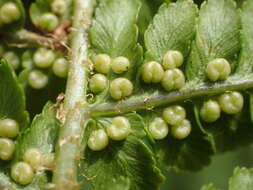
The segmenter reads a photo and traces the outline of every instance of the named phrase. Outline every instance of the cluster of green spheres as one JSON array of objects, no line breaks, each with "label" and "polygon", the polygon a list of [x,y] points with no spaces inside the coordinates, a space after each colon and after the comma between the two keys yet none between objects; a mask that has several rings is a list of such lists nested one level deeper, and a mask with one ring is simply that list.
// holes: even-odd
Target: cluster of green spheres
[{"label": "cluster of green spheres", "polygon": [[68,71],[68,61],[62,56],[57,56],[56,52],[50,49],[42,47],[39,47],[34,53],[31,60],[34,65],[34,67],[30,72],[28,76],[28,83],[32,88],[36,89],[40,89],[44,88],[48,84],[49,80],[48,76],[45,71],[50,68],[51,68],[54,74],[58,77],[63,78],[67,77]]},{"label": "cluster of green spheres", "polygon": [[208,63],[206,69],[206,74],[209,80],[214,82],[218,80],[224,80],[230,75],[231,71],[231,67],[229,63],[226,59],[222,58],[217,58],[209,62]]},{"label": "cluster of green spheres", "polygon": [[32,182],[36,172],[41,170],[48,169],[49,169],[48,166],[51,165],[50,167],[51,167],[53,162],[54,162],[54,158],[53,154],[49,154],[47,155],[43,154],[36,148],[29,148],[24,152],[23,156],[23,160],[16,163],[11,167],[11,176],[13,180],[19,184],[23,185],[27,185]]},{"label": "cluster of green spheres", "polygon": [[[55,76],[59,77],[60,78],[66,78],[68,74],[68,69],[69,65],[68,60],[61,55],[61,54],[50,49],[44,47],[40,47],[33,52],[32,50],[24,51],[22,55],[18,55],[14,50],[9,49],[3,45],[0,45],[0,58],[2,58],[6,59],[9,64],[16,70],[19,72],[20,64],[22,67],[22,69],[29,70],[29,73],[27,77],[27,81],[30,87],[34,88],[35,89],[41,89],[45,87],[46,87],[49,81],[48,73],[49,69],[51,69]],[[23,58],[26,57],[25,59]]]},{"label": "cluster of green spheres", "polygon": [[42,14],[38,20],[38,26],[42,29],[48,32],[51,32],[55,30],[59,24],[60,22],[58,16],[59,16],[63,15],[67,7],[65,0],[53,0],[51,3],[51,12],[49,11]]},{"label": "cluster of green spheres", "polygon": [[104,149],[109,143],[109,138],[115,141],[121,141],[127,138],[131,130],[131,125],[129,121],[126,117],[118,116],[116,117],[114,117],[111,121],[111,123],[106,126],[106,130],[102,129],[99,129],[92,132],[89,137],[88,142],[88,146],[91,150],[96,151],[100,151]]},{"label": "cluster of green spheres", "polygon": [[227,92],[221,95],[216,99],[218,100],[211,99],[203,103],[203,104],[200,110],[200,116],[202,120],[208,123],[211,123],[217,121],[220,117],[222,111],[227,114],[236,114],[242,111],[244,101],[243,96],[240,92],[232,91],[231,92]]},{"label": "cluster of green spheres", "polygon": [[12,1],[11,1],[4,3],[0,8],[0,27],[1,25],[10,24],[20,19],[21,15],[21,13],[19,7]]},{"label": "cluster of green spheres", "polygon": [[128,70],[130,66],[130,62],[126,57],[120,56],[113,59],[108,55],[106,54],[98,54],[93,58],[93,62],[94,68],[97,73],[91,76],[90,80],[89,81],[89,87],[91,91],[92,92],[96,94],[100,93],[101,92],[106,89],[109,84],[109,90],[110,94],[113,99],[118,100],[122,99],[131,95],[133,91],[133,86],[132,82],[128,79],[124,77],[120,77],[116,78],[109,82],[109,81],[106,76],[107,75],[112,71],[114,73],[118,75],[122,74],[128,71]]},{"label": "cluster of green spheres", "polygon": [[[154,118],[152,122],[150,123],[148,128],[151,135],[155,140],[160,140],[166,138],[170,130],[172,135],[172,136],[177,139],[183,139],[187,137],[190,134],[191,130],[191,125],[190,121],[186,119],[186,113],[185,109],[181,106],[177,105],[173,105],[173,106],[168,107],[163,110],[162,117],[163,118],[159,117]],[[170,125],[170,129],[169,128]]]},{"label": "cluster of green spheres", "polygon": [[162,87],[167,91],[170,91],[180,89],[185,85],[185,77],[183,72],[179,69],[177,68],[180,67],[183,63],[184,59],[182,53],[178,51],[174,50],[170,50],[164,55],[163,59],[162,64],[159,63],[155,61],[148,62],[143,65],[142,76],[143,81],[146,83],[161,83]]},{"label": "cluster of green spheres", "polygon": [[[11,170],[11,176],[13,180],[19,184],[24,185],[30,184],[35,174],[35,172],[43,168],[43,167],[47,169],[52,169],[53,168],[54,158],[53,154],[43,155],[38,149],[34,148],[30,148],[25,151],[23,155],[23,160],[12,165]],[[4,119],[0,119],[0,160],[7,161],[11,160],[14,154],[15,150],[15,143],[12,139],[16,138],[19,133],[19,125],[15,120],[8,118],[2,118]]]},{"label": "cluster of green spheres", "polygon": [[13,154],[15,150],[15,144],[13,140],[18,134],[19,132],[19,125],[15,120],[8,118],[3,118],[5,119],[0,119],[0,160],[2,160],[7,161],[12,159]]}]

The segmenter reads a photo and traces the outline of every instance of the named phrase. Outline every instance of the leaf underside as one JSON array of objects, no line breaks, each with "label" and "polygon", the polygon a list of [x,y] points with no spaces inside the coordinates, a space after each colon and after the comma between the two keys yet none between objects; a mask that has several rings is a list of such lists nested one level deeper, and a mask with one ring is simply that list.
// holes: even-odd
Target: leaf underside
[{"label": "leaf underside", "polygon": [[[180,98],[181,95],[192,100],[187,107],[188,117],[191,121],[193,128],[192,134],[185,140],[175,140],[170,136],[166,139],[155,143],[155,151],[159,160],[169,168],[177,170],[198,170],[210,163],[210,158],[215,152],[229,150],[243,144],[250,143],[252,138],[251,130],[249,99],[246,91],[245,96],[245,104],[243,112],[233,117],[223,114],[220,120],[210,125],[203,123],[199,117],[199,110],[202,102],[215,95],[231,89],[240,90],[253,87],[251,85],[240,88],[237,81],[241,78],[242,83],[247,82],[252,83],[252,57],[240,56],[245,54],[245,50],[249,55],[249,48],[251,44],[250,28],[253,22],[249,19],[243,19],[252,14],[248,5],[242,13],[243,24],[240,23],[240,15],[233,1],[229,0],[211,0],[201,6],[198,20],[197,18],[197,9],[195,5],[188,2],[181,2],[162,5],[157,14],[148,28],[145,34],[145,46],[147,50],[145,60],[153,60],[161,62],[163,56],[168,50],[173,49],[180,50],[186,58],[184,66],[181,68],[186,73],[187,83],[181,94],[173,96],[174,92],[166,94],[172,94],[171,99],[161,90],[151,93],[140,90],[139,94],[119,103],[104,103],[95,108],[95,114],[101,110],[101,115],[117,115],[117,109],[123,112],[136,111],[151,108],[157,106],[184,100],[184,97]],[[215,85],[208,82],[205,76],[205,68],[208,61],[220,57],[226,58],[230,61],[233,71],[232,76],[224,82],[217,82]],[[201,92],[196,96],[206,95],[205,98],[195,100],[190,91],[189,97],[185,94],[191,89]],[[245,74],[240,74],[240,67],[245,67],[249,72]],[[153,114],[143,115],[139,112],[145,120]],[[240,53],[241,44],[247,44],[246,48],[243,47]],[[205,93],[200,89],[211,89]],[[240,35],[240,29],[245,32],[244,35]],[[234,84],[239,87],[227,87]],[[196,20],[196,35],[194,35]],[[141,102],[143,99],[148,101]],[[218,87],[224,85],[224,87]]]},{"label": "leaf underside", "polygon": [[[145,122],[145,129],[155,116],[161,116],[161,108],[155,108],[159,106],[163,107],[175,103],[183,105],[187,111],[187,119],[191,120],[192,130],[190,136],[183,140],[175,140],[170,134],[166,139],[159,141],[155,141],[151,138],[148,144],[152,144],[151,149],[155,154],[158,161],[164,166],[169,169],[173,169],[177,171],[195,171],[199,170],[210,163],[211,156],[215,153],[230,150],[242,145],[252,142],[250,113],[250,100],[246,89],[253,88],[252,63],[252,56],[248,56],[252,50],[252,36],[250,32],[253,25],[252,20],[249,19],[252,13],[252,3],[248,1],[244,7],[241,14],[232,0],[210,0],[201,6],[199,13],[197,7],[193,3],[186,1],[180,1],[176,3],[166,3],[162,5],[144,34],[144,40],[146,51],[144,60],[161,62],[164,54],[169,50],[178,50],[182,52],[185,58],[184,63],[180,68],[185,74],[187,82],[184,88],[177,92],[166,92],[158,85],[147,85],[142,82],[139,76],[141,69],[140,65],[138,64],[137,80],[135,84],[139,88],[135,90],[137,94],[127,99],[117,103],[105,101],[98,104],[94,104],[94,109],[92,113],[93,117],[116,115],[119,113],[137,112]],[[112,9],[116,8],[109,4],[115,1],[108,1],[107,6],[102,2],[96,13],[95,20],[91,28],[91,51],[97,53],[107,53],[113,57],[121,55],[122,51],[127,49],[122,47],[133,47],[136,43],[136,37],[131,37],[131,33],[136,35],[135,30],[125,29],[129,34],[124,37],[129,41],[124,43],[117,38],[121,34],[126,23],[130,22],[129,27],[134,24],[135,20],[127,20],[121,21],[121,15],[114,19]],[[199,116],[199,110],[203,102],[220,94],[230,90],[237,90],[243,92],[245,101],[243,112],[234,116],[223,114],[219,120],[211,124],[208,124],[202,121]],[[216,58],[225,58],[231,63],[232,73],[230,77],[225,81],[220,81],[215,83],[211,83],[206,79],[205,69],[208,62]],[[100,15],[104,17],[110,15],[110,28],[108,29],[106,23],[102,24]],[[121,176],[123,185],[132,183]],[[114,26],[119,26],[114,23],[123,22],[122,29]],[[104,153],[97,152],[96,157],[103,157]],[[121,13],[123,16],[128,8],[124,7]],[[102,160],[98,159],[94,164],[98,163]],[[128,15],[133,15],[129,11]],[[121,46],[121,51],[117,48]],[[110,13],[106,12],[110,9]],[[125,185],[126,189],[129,185]]]},{"label": "leaf underside", "polygon": [[[253,37],[252,33],[253,29],[253,1],[249,0],[242,6],[242,11],[238,10],[233,0],[210,0],[203,3],[199,11],[195,4],[189,1],[179,1],[175,3],[165,3],[161,6],[151,22],[147,27],[154,13],[150,7],[150,1],[126,0],[104,0],[99,2],[89,33],[91,47],[89,51],[91,60],[95,54],[102,53],[108,54],[113,58],[120,56],[124,56],[128,58],[131,64],[129,70],[121,76],[131,79],[135,87],[135,94],[130,98],[117,102],[113,101],[108,94],[108,85],[105,91],[96,97],[94,104],[89,107],[92,118],[86,127],[83,144],[84,150],[78,173],[80,182],[87,181],[91,184],[95,190],[154,190],[158,189],[164,178],[158,166],[162,165],[166,168],[178,171],[197,171],[210,163],[211,157],[214,153],[230,150],[241,145],[251,143],[253,138],[252,120],[253,116],[253,94],[249,89],[253,87],[253,77],[252,73],[253,59]],[[29,148],[37,148],[45,154],[53,153],[59,125],[55,118],[55,109],[50,103],[46,105],[41,115],[35,117],[30,127],[25,129],[28,123],[28,118],[25,108],[25,102],[24,93],[18,82],[13,70],[5,61],[1,61],[0,68],[0,117],[10,117],[21,123],[22,131],[17,139],[18,147],[13,162],[20,161],[25,150]],[[180,68],[186,75],[186,85],[180,91],[166,92],[159,85],[144,85],[140,78],[142,62],[155,61],[161,63],[163,56],[168,50],[179,50],[184,56],[184,63]],[[153,118],[162,115],[162,108],[172,104],[179,104],[186,108],[187,114],[192,126],[192,133],[185,140],[176,140],[170,134],[164,140],[156,141],[149,134],[148,127]],[[244,96],[244,107],[241,113],[232,116],[223,113],[220,119],[210,125],[201,120],[199,112],[203,102],[220,94],[232,90],[237,90],[242,92]],[[118,142],[110,140],[109,146],[102,151],[96,152],[90,150],[87,146],[87,141],[91,132],[99,128],[106,128],[106,123],[119,113],[130,120],[132,131],[126,140]],[[231,63],[232,73],[228,80],[210,83],[205,75],[207,63],[216,58],[225,58]],[[237,168],[229,183],[229,190],[243,189],[248,190],[253,189],[251,178],[253,178],[251,170]],[[48,1],[37,0],[30,9],[31,18],[35,26],[40,15],[50,9]],[[49,179],[43,172],[25,189],[40,189]],[[22,189],[11,181],[3,171],[0,175],[0,185],[15,189]],[[217,190],[214,184],[203,186],[202,190]],[[120,76],[112,73],[112,72],[108,74],[109,81]],[[138,22],[138,18],[143,19],[146,15],[148,19]],[[142,40],[143,47],[138,44],[138,39]],[[137,25],[142,29],[139,36]],[[147,3],[142,8],[141,3]]]},{"label": "leaf underside", "polygon": [[21,128],[25,128],[27,125],[29,120],[28,115],[28,114],[25,109],[25,95],[23,90],[18,82],[17,78],[11,66],[6,61],[2,60],[1,59],[0,66],[0,97],[0,118],[11,118],[15,120],[19,123]]}]

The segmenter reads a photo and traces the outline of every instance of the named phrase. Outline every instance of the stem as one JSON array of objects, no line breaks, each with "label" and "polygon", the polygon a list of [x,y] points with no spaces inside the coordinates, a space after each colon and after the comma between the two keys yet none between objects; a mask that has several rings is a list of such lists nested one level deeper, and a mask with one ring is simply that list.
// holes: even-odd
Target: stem
[{"label": "stem", "polygon": [[20,30],[15,33],[9,34],[3,34],[5,35],[3,36],[8,38],[3,40],[6,40],[10,45],[21,46],[45,46],[54,49],[63,50],[65,49],[64,44],[61,40],[49,37],[43,36],[33,32],[28,31],[24,29]]},{"label": "stem", "polygon": [[[81,145],[83,131],[84,129],[82,125],[83,113],[80,113],[79,107],[85,103],[86,88],[87,84],[88,71],[86,67],[85,62],[88,58],[88,41],[86,33],[88,28],[91,21],[91,16],[94,4],[94,0],[74,0],[74,9],[73,26],[71,46],[72,51],[70,67],[67,85],[66,90],[66,95],[64,105],[64,112],[66,115],[66,120],[64,126],[60,130],[58,142],[56,150],[56,165],[53,178],[53,182],[55,185],[57,190],[61,190],[66,189],[71,190],[78,189],[77,174],[77,169],[79,162],[81,150]],[[86,116],[84,119],[87,120]]]},{"label": "stem", "polygon": [[107,103],[99,105],[91,109],[91,116],[94,117],[102,116],[115,115],[123,113],[145,109],[151,109],[158,106],[180,101],[187,100],[201,96],[206,96],[219,94],[228,91],[244,90],[246,89],[253,88],[253,81],[241,81],[234,83],[228,83],[220,84],[212,86],[207,86],[199,87],[195,89],[193,88],[186,89],[186,90],[170,92],[171,93],[142,97],[144,96],[137,96],[139,98],[129,99],[121,103]]}]

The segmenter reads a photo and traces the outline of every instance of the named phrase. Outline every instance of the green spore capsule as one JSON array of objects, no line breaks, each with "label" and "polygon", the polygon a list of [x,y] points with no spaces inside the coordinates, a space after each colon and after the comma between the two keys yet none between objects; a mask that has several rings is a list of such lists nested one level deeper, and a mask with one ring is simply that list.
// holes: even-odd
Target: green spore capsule
[{"label": "green spore capsule", "polygon": [[22,68],[26,69],[30,69],[29,70],[33,68],[34,63],[33,62],[33,54],[31,50],[27,50],[25,51],[24,51],[22,55],[21,62]]},{"label": "green spore capsule", "polygon": [[108,80],[105,75],[101,74],[96,74],[92,76],[89,82],[89,86],[91,91],[96,94],[97,93],[99,93],[103,91],[106,87],[108,83]]},{"label": "green spore capsule", "polygon": [[219,103],[222,111],[228,114],[235,114],[241,112],[242,108],[243,108],[244,100],[242,94],[238,92],[234,91],[235,92],[228,92],[224,94],[219,97]]},{"label": "green spore capsule", "polygon": [[213,100],[208,100],[208,101],[204,103],[200,110],[200,115],[202,120],[204,120],[204,121],[209,123],[214,122],[218,119],[220,118],[220,112],[221,114],[220,106],[218,102]]},{"label": "green spore capsule", "polygon": [[125,57],[121,57],[123,56],[119,57],[118,57],[112,60],[111,67],[113,72],[117,74],[120,74],[126,72],[130,66],[130,64],[129,60]]},{"label": "green spore capsule", "polygon": [[33,59],[33,60],[36,66],[40,68],[47,68],[51,66],[55,59],[55,54],[52,50],[45,48],[39,48],[39,50],[38,48],[34,54]]},{"label": "green spore capsule", "polygon": [[27,69],[32,69],[33,65],[33,60],[31,59],[29,60],[23,60],[21,64],[22,64],[22,68]]},{"label": "green spore capsule", "polygon": [[9,139],[5,138],[0,138],[0,159],[5,161],[10,160],[11,160],[12,157],[15,150],[15,145],[13,141]]},{"label": "green spore capsule", "polygon": [[131,128],[131,126],[127,118],[120,116],[119,116],[112,119],[112,124],[107,127],[107,135],[113,140],[119,141],[122,140],[126,139],[130,132]]},{"label": "green spore capsule", "polygon": [[167,124],[162,118],[158,117],[156,118],[150,123],[149,128],[148,128],[151,135],[155,140],[159,140],[163,139],[168,135],[169,129],[168,125]]},{"label": "green spore capsule", "polygon": [[158,83],[162,80],[164,73],[163,67],[158,63],[154,61],[150,62],[149,62],[145,64],[144,63],[142,74],[142,78],[145,83]]},{"label": "green spore capsule", "polygon": [[178,51],[172,50],[169,51],[164,55],[162,64],[165,70],[173,69],[179,67],[183,64],[184,59],[182,53]]},{"label": "green spore capsule", "polygon": [[163,87],[166,91],[176,90],[177,89],[181,89],[185,84],[185,77],[182,71],[178,69],[173,69],[171,70],[166,70],[164,74],[161,83]]},{"label": "green spore capsule", "polygon": [[133,91],[133,85],[131,81],[125,78],[117,78],[112,81],[110,85],[110,94],[113,99],[118,100],[119,100],[123,98],[131,95]]},{"label": "green spore capsule", "polygon": [[231,72],[231,68],[229,63],[226,59],[220,58],[218,58],[211,61],[207,64],[206,73],[209,80],[214,81],[220,80],[224,80],[229,76]]},{"label": "green spore capsule", "polygon": [[52,69],[55,75],[61,78],[66,78],[68,74],[68,69],[69,65],[67,60],[64,58],[59,58],[54,61]]},{"label": "green spore capsule", "polygon": [[185,119],[179,124],[174,126],[172,126],[171,131],[172,136],[177,139],[183,139],[189,136],[189,135],[191,131],[191,124],[189,120]]},{"label": "green spore capsule", "polygon": [[38,70],[34,70],[30,72],[28,76],[28,83],[32,88],[37,89],[41,89],[45,87],[46,87],[46,84],[47,86],[49,80],[47,75],[46,75],[42,72]]},{"label": "green spore capsule", "polygon": [[16,4],[12,2],[8,2],[4,4],[3,4],[0,9],[0,19],[1,23],[5,24],[9,24],[13,22],[18,20],[21,16],[20,11]]},{"label": "green spore capsule", "polygon": [[13,68],[15,70],[19,68],[20,62],[19,57],[12,51],[8,51],[4,53],[3,58],[7,60],[7,61]]},{"label": "green spore capsule", "polygon": [[12,119],[6,118],[4,119],[0,119],[0,137],[9,138],[14,138],[18,135],[19,131],[19,127],[18,123],[14,120]]},{"label": "green spore capsule", "polygon": [[59,21],[56,15],[52,13],[48,12],[49,13],[44,13],[39,19],[38,23],[39,27],[40,27],[45,30],[49,32],[51,32],[55,30],[59,24]]},{"label": "green spore capsule", "polygon": [[90,136],[88,140],[88,146],[91,150],[96,151],[100,151],[102,150],[108,145],[109,141],[108,137],[106,133],[103,129],[98,129],[100,130],[93,131]]},{"label": "green spore capsule", "polygon": [[111,59],[109,55],[105,54],[99,54],[95,56],[93,60],[94,61],[94,65],[95,71],[100,72],[98,73],[108,74],[111,68]]},{"label": "green spore capsule", "polygon": [[168,107],[163,110],[163,118],[168,124],[173,125],[177,125],[181,123],[185,118],[186,117],[186,113],[185,109],[181,106],[177,105],[172,106]]},{"label": "green spore capsule", "polygon": [[34,176],[34,173],[32,168],[28,163],[24,162],[18,162],[12,166],[11,171],[11,176],[14,181],[19,184],[24,185],[28,185],[32,180]]},{"label": "green spore capsule", "polygon": [[51,8],[54,13],[59,15],[63,15],[64,11],[65,13],[66,8],[66,4],[65,0],[53,0],[52,5],[51,3]]},{"label": "green spore capsule", "polygon": [[42,154],[38,149],[34,148],[29,148],[31,149],[26,150],[23,156],[23,161],[29,164],[32,168],[36,170],[37,169],[42,165]]}]

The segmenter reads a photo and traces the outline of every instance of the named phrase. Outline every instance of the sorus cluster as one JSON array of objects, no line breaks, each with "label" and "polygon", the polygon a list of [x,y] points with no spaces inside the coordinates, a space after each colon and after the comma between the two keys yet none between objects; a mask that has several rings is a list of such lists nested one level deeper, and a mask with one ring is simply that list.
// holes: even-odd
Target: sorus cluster
[{"label": "sorus cluster", "polygon": [[118,116],[112,119],[110,124],[106,126],[106,130],[102,129],[94,130],[90,135],[88,141],[88,146],[91,150],[95,151],[99,151],[104,149],[108,144],[109,142],[109,138],[116,141],[120,141],[126,139],[129,134],[131,131],[131,125],[129,121],[126,117]]},{"label": "sorus cluster", "polygon": [[182,53],[178,51],[174,50],[169,50],[164,56],[163,58],[162,65],[159,63],[155,61],[148,62],[143,65],[142,78],[145,83],[161,83],[162,87],[167,91],[177,90],[182,88],[185,84],[185,77],[183,73],[178,67],[180,67],[183,63],[184,59]]},{"label": "sorus cluster", "polygon": [[27,50],[19,54],[14,50],[3,45],[0,45],[0,58],[3,58],[7,60],[17,72],[21,70],[29,70],[29,75],[28,73],[27,81],[30,86],[35,89],[40,89],[45,88],[49,81],[48,73],[51,69],[56,76],[62,78],[66,78],[68,73],[68,62],[66,58],[60,53],[44,47],[40,47],[35,50]]},{"label": "sorus cluster", "polygon": [[232,92],[227,92],[221,95],[215,99],[211,99],[203,103],[203,104],[200,110],[200,115],[202,120],[208,123],[211,123],[216,121],[220,118],[221,112],[222,111],[227,114],[236,114],[242,111],[244,101],[243,97],[241,93],[234,91],[230,91]]},{"label": "sorus cluster", "polygon": [[[20,184],[25,185],[29,184],[32,180],[36,172],[40,170],[44,170],[45,169],[50,170],[53,168],[54,158],[54,154],[42,154],[38,149],[34,148],[29,148],[24,152],[23,157],[23,161],[18,162],[12,165],[11,170],[11,176],[13,180]],[[13,158],[15,150],[15,144],[14,139],[18,136],[19,132],[19,125],[15,120],[8,118],[2,118],[4,119],[0,119],[0,160],[6,161],[10,161]]]},{"label": "sorus cluster", "polygon": [[191,129],[191,125],[190,121],[186,119],[186,112],[184,108],[182,106],[178,105],[174,105],[168,107],[163,110],[162,117],[158,117],[154,118],[152,122],[150,123],[148,128],[151,135],[155,140],[161,140],[165,138],[166,138],[169,133],[170,129],[171,130],[171,134],[174,138],[179,139],[183,139],[190,135]]},{"label": "sorus cluster", "polygon": [[11,176],[14,181],[22,185],[27,185],[32,182],[33,178],[37,172],[44,170],[52,170],[54,165],[54,155],[53,153],[49,154],[43,154],[36,148],[29,148],[24,152],[23,156],[22,161],[16,162],[11,168]]},{"label": "sorus cluster", "polygon": [[41,15],[38,19],[37,23],[38,27],[39,27],[43,30],[48,31],[46,32],[51,32],[55,30],[59,25],[60,24],[58,16],[59,16],[63,15],[66,9],[66,4],[65,0],[53,0],[51,4],[51,11],[53,12],[46,12]]},{"label": "sorus cluster", "polygon": [[[93,60],[94,68],[97,73],[91,76],[89,83],[90,90],[94,93],[96,94],[101,92],[106,88],[109,83],[108,79],[107,79],[106,75],[108,75],[111,71],[116,74],[122,74],[128,71],[128,70],[130,66],[130,62],[127,58],[122,56],[112,59],[109,55],[105,54],[99,54],[95,56]],[[122,99],[131,95],[133,91],[133,86],[132,82],[128,79],[124,77],[119,77],[110,81],[110,85],[109,90],[110,94],[113,99],[118,100]]]}]

